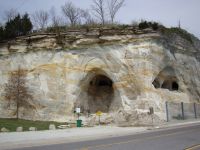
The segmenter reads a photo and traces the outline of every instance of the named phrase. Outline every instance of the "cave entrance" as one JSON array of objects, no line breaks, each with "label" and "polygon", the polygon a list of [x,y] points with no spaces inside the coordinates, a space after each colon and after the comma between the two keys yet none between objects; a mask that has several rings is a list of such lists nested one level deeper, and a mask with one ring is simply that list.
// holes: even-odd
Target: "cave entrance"
[{"label": "cave entrance", "polygon": [[89,96],[88,103],[90,113],[96,113],[97,111],[101,111],[105,113],[107,113],[108,112],[112,101],[114,96],[113,81],[111,79],[104,75],[96,75],[90,80],[88,88],[88,98]]},{"label": "cave entrance", "polygon": [[178,83],[174,81],[173,83],[172,81],[172,90],[177,91],[178,91],[179,87]]},{"label": "cave entrance", "polygon": [[175,81],[167,80],[163,82],[162,87],[162,88],[167,89],[169,89],[171,91],[178,91],[179,87],[178,83]]},{"label": "cave entrance", "polygon": [[179,89],[178,79],[177,79],[175,71],[173,68],[168,66],[169,67],[165,67],[157,76],[152,83],[155,88],[158,89],[158,88],[167,89],[171,91],[178,91]]},{"label": "cave entrance", "polygon": [[166,89],[172,90],[171,89],[171,81],[169,80],[165,80],[162,85],[161,88]]}]

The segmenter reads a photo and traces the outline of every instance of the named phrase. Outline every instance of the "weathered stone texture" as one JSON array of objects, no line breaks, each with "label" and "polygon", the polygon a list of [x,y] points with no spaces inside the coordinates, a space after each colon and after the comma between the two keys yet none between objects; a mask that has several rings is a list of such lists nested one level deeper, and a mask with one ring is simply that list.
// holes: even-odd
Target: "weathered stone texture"
[{"label": "weathered stone texture", "polygon": [[[3,45],[0,49],[2,55],[0,58],[0,117],[15,117],[15,103],[7,108],[7,103],[4,98],[4,84],[8,81],[9,73],[19,67],[27,70],[27,84],[33,93],[36,110],[32,110],[25,108],[20,108],[20,117],[25,119],[42,120],[68,121],[77,119],[73,112],[75,107],[81,107],[83,120],[91,124],[91,121],[97,120],[92,115],[86,116],[96,110],[102,108],[102,111],[106,111],[102,121],[106,123],[116,123],[120,124],[127,123],[132,125],[139,124],[148,124],[152,119],[143,119],[149,117],[147,114],[149,107],[153,107],[155,112],[155,119],[158,122],[165,120],[165,101],[188,102],[197,102],[200,98],[200,61],[195,57],[195,53],[188,54],[177,50],[172,53],[171,51],[177,48],[167,44],[160,34],[147,34],[149,35],[129,36],[103,36],[100,38],[108,41],[119,40],[113,44],[104,44],[88,45],[88,43],[95,42],[96,39],[82,39],[75,42],[77,43],[86,42],[87,47],[83,48],[75,45],[76,49],[70,48],[70,51],[66,48],[59,50],[45,50],[50,48],[57,49],[54,37],[37,41],[36,43],[32,43],[32,47],[28,46],[32,51],[27,52],[27,48],[23,47],[23,43],[11,46],[11,49],[18,52],[10,54]],[[164,89],[160,87],[156,88],[152,84],[157,77],[161,85],[166,79],[170,82],[177,82],[178,86],[178,90],[174,90]],[[102,103],[101,100],[111,100],[107,103]],[[102,79],[97,78],[98,75],[103,75]],[[103,109],[105,106],[109,109]],[[37,51],[33,51],[36,47]]]}]

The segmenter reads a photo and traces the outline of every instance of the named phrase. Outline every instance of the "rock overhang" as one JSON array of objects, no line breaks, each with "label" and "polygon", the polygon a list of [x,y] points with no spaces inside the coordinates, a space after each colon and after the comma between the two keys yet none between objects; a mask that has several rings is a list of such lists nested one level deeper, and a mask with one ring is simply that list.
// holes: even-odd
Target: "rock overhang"
[{"label": "rock overhang", "polygon": [[[158,33],[152,32],[153,33],[134,35],[101,35],[88,37],[77,35],[73,38],[66,34],[61,47],[56,40],[57,35],[38,35],[31,37],[24,37],[10,43],[9,46],[0,46],[1,52],[0,63],[1,87],[0,91],[3,96],[4,91],[3,87],[9,77],[7,73],[17,69],[19,65],[28,71],[27,76],[27,84],[33,92],[35,100],[40,104],[37,108],[36,112],[21,108],[22,113],[21,117],[26,119],[51,120],[68,120],[73,119],[73,112],[76,107],[81,107],[84,111],[85,120],[88,120],[86,112],[95,105],[102,105],[101,99],[110,100],[109,103],[105,103],[105,109],[101,109],[106,113],[105,118],[112,118],[110,122],[124,122],[128,117],[132,124],[137,123],[134,118],[141,116],[146,117],[149,106],[154,107],[155,113],[159,120],[164,120],[164,109],[163,105],[165,101],[188,102],[198,101],[200,96],[199,93],[200,86],[199,68],[199,62],[193,52],[184,54],[181,48],[168,42],[163,36]],[[177,78],[178,85],[181,90],[177,91],[172,91],[168,89],[155,88],[153,82],[159,74],[166,67],[173,67],[173,78]],[[88,86],[95,76],[98,78],[99,74],[104,76],[112,81],[112,88],[108,89],[104,88],[103,90],[96,85],[92,88]],[[15,104],[7,112],[3,112],[6,104],[2,96],[0,99],[2,106],[0,116],[14,117],[13,113],[15,109]],[[95,94],[91,95],[91,89],[96,92],[101,91],[102,95]],[[165,73],[166,77],[172,73],[170,71]],[[196,84],[191,76],[191,72],[194,75]],[[93,108],[92,113],[97,110]],[[107,89],[107,99],[105,92]],[[117,117],[118,112],[120,115]]]}]

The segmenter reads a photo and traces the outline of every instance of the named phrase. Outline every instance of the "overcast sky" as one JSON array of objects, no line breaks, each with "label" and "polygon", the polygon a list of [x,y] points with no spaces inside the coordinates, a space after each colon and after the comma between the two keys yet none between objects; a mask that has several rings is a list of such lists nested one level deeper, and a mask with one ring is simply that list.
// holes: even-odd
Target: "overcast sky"
[{"label": "overcast sky", "polygon": [[[179,19],[181,23],[181,27],[187,30],[195,35],[200,38],[200,0],[125,0],[125,4],[118,14],[116,19],[122,23],[131,23],[133,20],[138,21],[144,19],[151,21],[157,21],[168,27],[173,26],[178,26]],[[25,12],[32,13],[37,10],[43,9],[48,11],[53,5],[57,10],[60,14],[60,6],[64,4],[68,0],[0,0],[0,17],[2,18],[5,10],[12,8],[16,9],[20,12]],[[70,0],[78,7],[89,9],[91,8],[92,0]]]}]

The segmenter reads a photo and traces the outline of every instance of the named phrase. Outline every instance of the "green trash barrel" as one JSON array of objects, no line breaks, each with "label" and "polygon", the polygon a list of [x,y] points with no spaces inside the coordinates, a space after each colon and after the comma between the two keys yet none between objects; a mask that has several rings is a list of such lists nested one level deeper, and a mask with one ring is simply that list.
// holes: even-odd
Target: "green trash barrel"
[{"label": "green trash barrel", "polygon": [[82,125],[82,120],[77,120],[77,127],[81,127]]}]

